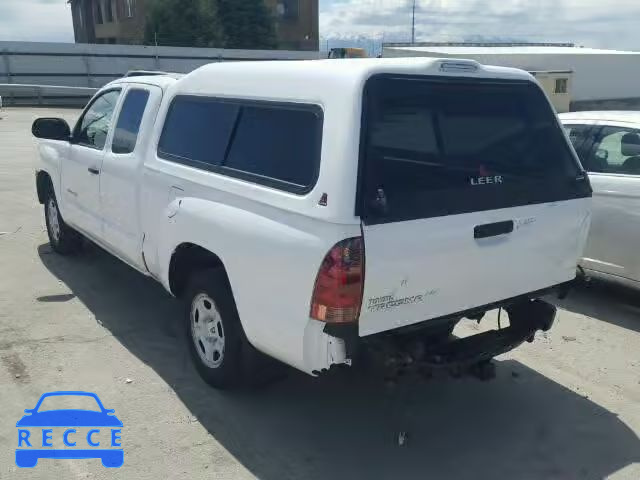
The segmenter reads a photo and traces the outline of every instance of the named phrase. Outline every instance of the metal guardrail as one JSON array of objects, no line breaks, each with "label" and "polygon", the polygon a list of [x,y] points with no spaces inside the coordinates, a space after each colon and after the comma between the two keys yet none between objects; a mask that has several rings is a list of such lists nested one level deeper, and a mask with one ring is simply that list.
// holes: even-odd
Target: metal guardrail
[{"label": "metal guardrail", "polygon": [[0,94],[3,106],[50,106],[81,107],[85,105],[88,101],[98,90],[97,88],[42,85],[28,84],[0,84]]},{"label": "metal guardrail", "polygon": [[190,48],[154,46],[77,44],[63,43],[15,42],[0,41],[0,83],[0,95],[4,97],[6,105],[45,106],[82,106],[95,90],[133,70],[157,70],[187,73],[206,64],[223,61],[272,60],[307,60],[320,58],[319,52],[308,51],[258,50],[243,50],[208,48]]},{"label": "metal guardrail", "polygon": [[311,60],[321,58],[319,52],[310,51],[258,50],[168,47],[158,46],[52,43],[0,41],[0,82],[11,84],[35,84],[98,88],[122,76],[130,70],[158,70],[187,73],[205,64],[227,61]]}]

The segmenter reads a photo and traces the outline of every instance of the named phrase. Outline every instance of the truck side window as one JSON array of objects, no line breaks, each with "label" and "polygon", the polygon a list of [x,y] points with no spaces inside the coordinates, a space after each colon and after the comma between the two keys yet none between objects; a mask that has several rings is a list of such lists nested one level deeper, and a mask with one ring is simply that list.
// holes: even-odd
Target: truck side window
[{"label": "truck side window", "polygon": [[578,124],[566,124],[563,127],[577,154],[584,168],[588,171],[594,171],[591,159],[591,152],[598,130],[595,126]]},{"label": "truck side window", "polygon": [[158,157],[172,161],[298,194],[307,193],[315,183],[319,167],[322,137],[323,118],[321,109],[314,105],[288,104],[277,102],[185,96],[177,96],[169,109],[158,147]]},{"label": "truck side window", "polygon": [[168,113],[158,147],[158,153],[161,158],[189,165],[198,168],[209,169],[222,163],[228,143],[234,127],[240,106],[231,103],[216,101],[212,99],[199,97],[179,96],[173,102]]},{"label": "truck side window", "polygon": [[116,127],[112,144],[112,152],[118,154],[128,154],[134,151],[137,141],[139,130],[148,101],[149,97],[149,91],[141,89],[132,89],[127,94],[120,112]]},{"label": "truck side window", "polygon": [[299,109],[286,107],[260,105],[252,106],[243,106],[237,130],[224,165],[238,172],[248,173],[247,180],[269,184],[271,179],[276,182],[272,186],[294,192],[306,190],[314,184],[321,147],[321,120],[317,112],[310,108]]},{"label": "truck side window", "polygon": [[112,121],[113,114],[120,94],[120,90],[110,90],[95,99],[91,105],[85,112],[83,116],[79,121],[75,129],[74,137],[75,143],[100,150],[104,148],[106,140]]}]

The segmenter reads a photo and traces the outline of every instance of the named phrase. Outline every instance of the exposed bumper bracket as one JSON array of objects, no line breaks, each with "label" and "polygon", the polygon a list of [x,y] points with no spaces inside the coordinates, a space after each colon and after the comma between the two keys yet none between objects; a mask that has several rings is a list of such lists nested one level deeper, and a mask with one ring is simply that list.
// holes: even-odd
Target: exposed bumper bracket
[{"label": "exposed bumper bracket", "polygon": [[446,367],[466,367],[486,361],[516,348],[526,341],[533,341],[536,331],[547,331],[552,328],[556,315],[556,307],[542,300],[534,300],[514,304],[507,309],[511,325],[504,329],[491,331],[460,339],[456,339],[433,347],[427,347],[423,359],[414,359],[420,363],[431,368]]},{"label": "exposed bumper bracket", "polygon": [[388,380],[396,379],[405,373],[412,371],[419,373],[428,378],[438,371],[443,371],[457,377],[467,373],[486,381],[495,375],[495,366],[490,362],[493,358],[516,348],[526,341],[532,342],[537,331],[547,331],[552,328],[556,315],[556,307],[542,300],[521,299],[504,307],[509,315],[510,324],[508,328],[490,331],[463,338],[457,338],[450,336],[448,340],[436,343],[431,343],[423,337],[419,340],[407,335],[404,340],[387,336],[370,343],[373,359],[382,360],[386,371],[385,375]]}]

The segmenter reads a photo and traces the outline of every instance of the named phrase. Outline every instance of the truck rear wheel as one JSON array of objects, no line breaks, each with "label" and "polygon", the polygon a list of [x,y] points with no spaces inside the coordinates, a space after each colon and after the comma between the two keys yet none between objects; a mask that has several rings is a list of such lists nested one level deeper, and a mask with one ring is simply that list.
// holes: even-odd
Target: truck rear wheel
[{"label": "truck rear wheel", "polygon": [[65,223],[60,213],[53,188],[49,187],[45,201],[45,219],[48,236],[51,247],[56,252],[63,255],[76,253],[82,248],[82,236]]},{"label": "truck rear wheel", "polygon": [[223,270],[219,268],[208,268],[194,273],[189,281],[185,294],[185,330],[189,351],[199,374],[207,383],[216,388],[223,389],[253,385],[259,363],[263,356],[250,345],[243,331],[231,289]]}]

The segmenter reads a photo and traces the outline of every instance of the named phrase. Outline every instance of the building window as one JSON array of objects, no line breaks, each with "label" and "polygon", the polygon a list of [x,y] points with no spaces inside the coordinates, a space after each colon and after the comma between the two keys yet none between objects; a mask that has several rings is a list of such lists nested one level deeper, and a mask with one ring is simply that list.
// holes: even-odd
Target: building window
[{"label": "building window", "polygon": [[112,13],[112,20],[115,22],[119,21],[118,20],[117,1],[118,0],[108,0],[110,4],[110,8]]},{"label": "building window", "polygon": [[102,0],[101,5],[104,11],[104,16],[106,24],[107,23],[112,23],[114,19],[113,16],[113,12],[111,2],[110,0]]},{"label": "building window", "polygon": [[133,18],[135,13],[135,0],[125,0],[125,12],[127,17],[129,18]]},{"label": "building window", "polygon": [[103,19],[102,6],[102,1],[100,0],[96,0],[96,1],[93,6],[94,6],[94,10],[95,22],[97,24],[102,24],[104,23]]},{"label": "building window", "polygon": [[82,6],[81,4],[77,4],[76,7],[76,16],[78,20],[78,25],[80,29],[84,29],[84,20]]},{"label": "building window", "polygon": [[277,16],[280,18],[290,20],[297,20],[299,17],[299,0],[280,0],[277,5],[276,10]]},{"label": "building window", "polygon": [[555,93],[558,94],[567,94],[568,92],[568,79],[566,78],[559,78],[555,80]]}]

